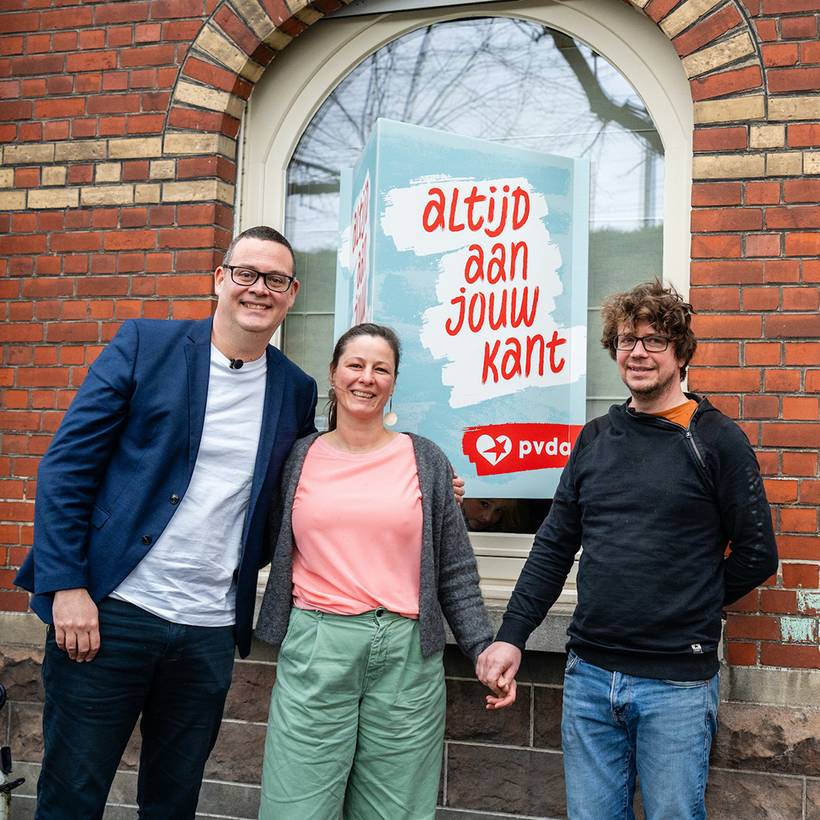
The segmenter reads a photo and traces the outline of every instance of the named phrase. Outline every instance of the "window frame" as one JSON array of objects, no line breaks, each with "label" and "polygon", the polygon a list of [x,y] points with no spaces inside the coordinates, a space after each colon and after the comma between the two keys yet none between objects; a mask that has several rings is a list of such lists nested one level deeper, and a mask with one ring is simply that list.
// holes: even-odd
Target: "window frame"
[{"label": "window frame", "polygon": [[[564,2],[522,1],[442,6],[331,18],[317,22],[277,57],[257,84],[247,106],[240,134],[236,227],[240,231],[257,224],[284,225],[287,168],[301,136],[318,109],[340,81],[363,60],[390,41],[432,23],[471,17],[503,16],[520,18],[560,30],[585,42],[615,66],[637,90],[652,117],[664,147],[663,278],[685,295],[689,286],[693,113],[691,91],[680,60],[668,39],[654,23],[633,7],[607,0],[568,0]],[[532,544],[531,534],[471,533],[487,602],[504,605]],[[559,602],[574,607],[577,561]],[[272,343],[281,344],[281,331],[277,331]]]}]

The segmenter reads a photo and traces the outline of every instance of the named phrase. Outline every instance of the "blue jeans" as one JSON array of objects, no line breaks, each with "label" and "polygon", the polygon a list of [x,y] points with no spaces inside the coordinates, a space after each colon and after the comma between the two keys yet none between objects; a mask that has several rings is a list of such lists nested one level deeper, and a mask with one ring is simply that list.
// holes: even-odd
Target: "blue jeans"
[{"label": "blue jeans", "polygon": [[99,604],[101,649],[91,663],[76,663],[57,647],[51,627],[47,638],[43,668],[45,695],[43,718],[44,752],[36,812],[37,820],[92,820],[102,818],[106,799],[120,759],[140,714],[142,739],[138,785],[139,817],[148,820],[181,820],[194,817],[205,764],[216,739],[233,668],[234,650],[234,627],[198,627],[173,624],[126,602],[108,598]]},{"label": "blue jeans", "polygon": [[634,820],[632,805],[637,774],[647,820],[700,820],[706,817],[704,801],[711,744],[715,732],[719,692],[718,674],[709,680],[681,682],[644,678],[605,670],[584,661],[570,651],[565,674],[562,726],[562,739],[569,819],[574,820]]}]

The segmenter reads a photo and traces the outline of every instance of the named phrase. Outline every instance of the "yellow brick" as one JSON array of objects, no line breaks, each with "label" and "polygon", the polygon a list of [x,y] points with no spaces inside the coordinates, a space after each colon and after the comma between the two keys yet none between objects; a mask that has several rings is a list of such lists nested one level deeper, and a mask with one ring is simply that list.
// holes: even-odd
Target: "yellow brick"
[{"label": "yellow brick", "polygon": [[[294,38],[277,28],[264,39],[265,44],[276,50],[283,50]],[[304,9],[293,15],[304,23],[309,25],[324,16],[312,9]]]},{"label": "yellow brick", "polygon": [[218,198],[217,194],[218,190],[217,179],[201,180],[164,183],[162,187],[162,202],[190,202],[214,200]]},{"label": "yellow brick", "polygon": [[42,173],[42,184],[45,186],[55,186],[64,185],[66,181],[67,171],[66,166],[51,166],[43,168]]},{"label": "yellow brick", "polygon": [[311,25],[316,22],[324,16],[324,14],[309,6],[304,7],[295,12],[295,17],[308,25]]},{"label": "yellow brick", "polygon": [[221,201],[222,201],[229,205],[233,205],[235,196],[235,186],[218,179],[217,184],[217,189],[216,198]]},{"label": "yellow brick", "polygon": [[33,209],[68,208],[76,208],[78,204],[79,188],[63,188],[61,189],[33,190],[29,191],[28,198],[28,208]]},{"label": "yellow brick", "polygon": [[96,184],[103,183],[119,182],[121,178],[121,172],[122,168],[120,163],[101,163],[96,166],[95,180]]},{"label": "yellow brick", "polygon": [[226,113],[237,119],[241,118],[244,108],[244,102],[230,93],[184,81],[180,81],[176,87],[174,97],[176,101],[204,108],[222,113]]},{"label": "yellow brick", "polygon": [[803,171],[803,160],[802,153],[798,151],[790,152],[766,153],[766,172],[767,176],[790,176],[801,175]]},{"label": "yellow brick", "polygon": [[0,191],[0,210],[6,211],[11,210],[21,210],[26,208],[26,191]]},{"label": "yellow brick", "polygon": [[105,205],[120,205],[133,203],[133,185],[109,185],[107,186],[91,186],[83,187],[81,191],[81,201],[84,206]]},{"label": "yellow brick", "polygon": [[222,135],[191,133],[170,133],[165,136],[164,147],[164,155],[171,155],[181,154],[186,155],[201,155],[219,153],[233,159],[236,153],[236,141]]},{"label": "yellow brick", "polygon": [[10,169],[0,169],[0,188],[9,188],[13,187],[14,183],[14,170],[9,168]]},{"label": "yellow brick", "polygon": [[743,32],[735,36],[712,46],[700,50],[688,56],[681,61],[688,77],[691,78],[726,65],[741,58],[754,53],[754,46],[748,32]]},{"label": "yellow brick", "polygon": [[109,141],[109,158],[114,159],[146,158],[153,157],[157,157],[162,155],[162,137],[150,137],[148,138],[131,138],[113,139]]},{"label": "yellow brick", "polygon": [[107,144],[105,140],[73,140],[75,141],[61,142],[56,144],[55,156],[55,161],[94,160],[105,159],[107,155]]},{"label": "yellow brick", "polygon": [[671,39],[709,11],[718,5],[724,0],[687,0],[660,23],[660,27]]},{"label": "yellow brick", "polygon": [[803,174],[820,174],[820,151],[803,151]]},{"label": "yellow brick", "polygon": [[5,146],[3,153],[3,163],[7,165],[14,164],[35,164],[39,163],[50,162],[54,160],[55,147],[53,143],[31,143],[33,144],[11,145]]},{"label": "yellow brick", "polygon": [[772,148],[783,147],[785,144],[785,125],[761,125],[759,126],[752,126],[750,132],[750,147],[755,148]]},{"label": "yellow brick", "polygon": [[150,170],[149,175],[151,179],[173,179],[175,175],[175,167],[176,163],[172,160],[153,160],[150,164]]},{"label": "yellow brick", "polygon": [[261,5],[257,0],[233,0],[232,4],[246,23],[262,41],[275,27],[274,23],[264,10]]},{"label": "yellow brick", "polygon": [[808,96],[776,97],[771,97],[769,101],[769,120],[813,120],[820,119],[820,95]]},{"label": "yellow brick", "polygon": [[260,78],[263,72],[264,68],[253,61],[212,24],[208,23],[201,31],[194,45],[224,65],[232,69],[250,81],[255,82]]},{"label": "yellow brick", "polygon": [[727,98],[718,100],[707,100],[694,103],[694,115],[696,124],[742,121],[764,118],[764,95],[756,94],[747,96]]},{"label": "yellow brick", "polygon": [[765,177],[765,160],[763,155],[733,154],[720,154],[716,155],[696,155],[693,159],[693,179],[731,179]]},{"label": "yellow brick", "polygon": [[138,184],[135,186],[134,199],[135,204],[155,204],[160,202],[161,188],[160,184]]},{"label": "yellow brick", "polygon": [[634,6],[641,9],[647,6],[648,0],[628,0]]}]

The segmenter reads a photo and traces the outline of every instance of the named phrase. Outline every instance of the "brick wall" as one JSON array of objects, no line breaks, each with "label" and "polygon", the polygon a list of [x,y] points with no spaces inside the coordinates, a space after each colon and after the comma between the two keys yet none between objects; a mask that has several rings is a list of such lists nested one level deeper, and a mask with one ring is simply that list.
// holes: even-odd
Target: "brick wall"
[{"label": "brick wall", "polygon": [[[90,362],[127,317],[201,318],[211,310],[211,273],[229,239],[232,224],[239,116],[265,66],[305,28],[338,5],[338,0],[230,0],[139,0],[99,3],[75,0],[1,0],[0,5],[0,296],[3,367],[0,377],[0,612],[24,612],[28,598],[11,581],[31,542],[36,466]],[[688,383],[740,422],[758,453],[773,510],[782,560],[778,575],[738,604],[728,622],[726,650],[736,676],[820,669],[818,638],[820,541],[818,537],[820,420],[820,52],[817,0],[633,0],[637,12],[649,15],[672,42],[690,79],[695,113],[691,291],[701,343]]]}]

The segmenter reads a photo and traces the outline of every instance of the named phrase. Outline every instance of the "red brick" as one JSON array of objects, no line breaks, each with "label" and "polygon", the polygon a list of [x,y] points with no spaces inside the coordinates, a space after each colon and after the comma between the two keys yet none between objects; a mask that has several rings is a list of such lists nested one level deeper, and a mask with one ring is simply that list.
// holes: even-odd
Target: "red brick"
[{"label": "red brick", "polygon": [[771,208],[766,209],[766,227],[787,229],[792,228],[820,228],[820,206],[789,206],[791,207]]},{"label": "red brick", "polygon": [[85,100],[81,98],[58,98],[56,99],[38,100],[34,106],[34,112],[36,117],[41,118],[53,118],[82,116],[85,112]]},{"label": "red brick", "polygon": [[106,116],[100,120],[100,136],[123,136],[126,132],[126,116]]},{"label": "red brick", "polygon": [[[33,97],[44,96],[47,92],[47,80],[44,78],[38,78],[34,79],[27,79],[22,81],[22,96],[27,97]],[[58,79],[53,77],[52,76],[51,80]]]},{"label": "red brick", "polygon": [[786,256],[816,256],[820,255],[820,233],[796,233],[786,234],[785,247]]},{"label": "red brick", "polygon": [[768,86],[771,93],[802,91],[816,91],[820,84],[820,68],[790,68],[788,69],[772,69],[767,72]]},{"label": "red brick", "polygon": [[105,3],[95,6],[95,24],[99,26],[109,25],[113,23],[136,22],[142,22],[148,20],[150,4],[146,2],[133,1],[126,3]]},{"label": "red brick", "polygon": [[791,420],[817,420],[820,415],[820,407],[818,404],[818,399],[814,397],[784,397],[782,413],[784,419]]},{"label": "red brick", "polygon": [[759,599],[760,611],[764,612],[780,614],[795,614],[798,612],[796,595],[794,591],[770,589],[761,589]]},{"label": "red brick", "polygon": [[800,262],[796,260],[776,259],[770,259],[765,261],[764,266],[765,282],[770,283],[793,282],[800,282]]},{"label": "red brick", "polygon": [[147,180],[149,172],[149,162],[146,160],[135,160],[131,161],[127,161],[123,164],[122,173],[122,177],[123,181]]},{"label": "red brick", "polygon": [[762,83],[762,74],[759,66],[755,65],[742,68],[725,71],[708,76],[702,79],[697,79],[690,81],[693,100],[697,101],[719,97],[747,90],[758,88]]},{"label": "red brick", "polygon": [[162,112],[164,117],[170,98],[170,94],[165,91],[154,91],[152,92],[143,92],[140,96],[142,108],[145,112],[149,111]]},{"label": "red brick", "polygon": [[80,49],[85,50],[100,49],[104,47],[105,43],[105,34],[104,30],[98,29],[93,30],[85,30],[79,32],[79,45]]},{"label": "red brick", "polygon": [[124,91],[128,89],[129,85],[129,73],[126,71],[120,71],[116,72],[110,71],[103,76],[102,88],[106,91]]},{"label": "red brick", "polygon": [[691,243],[691,253],[693,258],[699,258],[722,259],[741,256],[741,240],[739,236],[723,235],[693,235]]},{"label": "red brick", "polygon": [[190,0],[153,0],[151,7],[151,18],[155,20],[173,18],[183,18],[192,16],[192,5]]},{"label": "red brick", "polygon": [[170,253],[148,253],[146,256],[146,272],[155,273],[164,273],[173,271],[173,255]]},{"label": "red brick", "polygon": [[804,480],[800,481],[800,503],[807,504],[820,505],[820,481],[816,480]]},{"label": "red brick", "polygon": [[780,343],[776,342],[763,342],[757,343],[747,342],[744,346],[744,362],[748,365],[777,365],[781,364],[781,354]]},{"label": "red brick", "polygon": [[793,39],[800,40],[809,39],[813,39],[817,37],[817,30],[816,17],[785,17],[780,20],[780,30],[782,39],[786,40]]},{"label": "red brick", "polygon": [[745,247],[746,255],[750,257],[768,257],[779,256],[781,252],[781,234],[768,233],[770,234],[755,234],[746,236],[745,241]]},{"label": "red brick", "polygon": [[816,561],[820,555],[820,538],[816,535],[807,536],[805,535],[787,535],[779,534],[777,538],[778,549],[781,560],[812,560]]},{"label": "red brick", "polygon": [[774,643],[761,643],[760,663],[764,665],[797,668],[820,668],[820,647],[815,646],[786,645]]},{"label": "red brick", "polygon": [[707,369],[701,368],[692,371],[689,376],[689,386],[697,392],[746,392],[760,390],[760,371],[753,368],[722,368],[712,367]]},{"label": "red brick", "polygon": [[76,6],[69,9],[63,9],[43,12],[41,18],[40,30],[46,31],[54,29],[71,29],[89,27],[92,23],[92,10],[87,6]]},{"label": "red brick", "polygon": [[149,230],[135,231],[113,231],[106,234],[104,238],[104,247],[106,251],[145,249],[153,249],[156,244],[156,236],[154,232]]},{"label": "red brick", "polygon": [[778,288],[774,287],[748,287],[743,289],[743,307],[745,310],[764,311],[772,311],[778,308],[780,300],[780,292]]},{"label": "red brick", "polygon": [[[213,18],[216,23],[240,48],[244,53],[249,55],[254,53],[260,45],[261,41],[226,5],[220,5]],[[266,65],[273,56],[272,52],[269,52],[267,60],[258,60],[262,65]]]},{"label": "red brick", "polygon": [[760,337],[762,326],[761,317],[757,316],[731,315],[709,316],[700,315],[693,318],[693,325],[699,338],[728,338],[751,339]]},{"label": "red brick", "polygon": [[800,388],[801,373],[797,370],[766,370],[764,376],[764,389],[768,392],[772,391],[779,392],[797,392]]},{"label": "red brick", "polygon": [[118,223],[119,212],[117,208],[107,208],[103,209],[96,209],[92,211],[92,225],[96,228],[113,228],[117,227]]},{"label": "red brick", "polygon": [[23,387],[64,387],[68,385],[68,378],[69,370],[66,368],[55,368],[37,367],[35,368],[19,368],[16,373],[18,386]]},{"label": "red brick", "polygon": [[189,21],[175,21],[163,23],[161,38],[164,41],[176,41],[189,42],[194,40],[201,28],[201,21],[197,20],[191,20]]},{"label": "red brick", "polygon": [[672,42],[676,50],[681,57],[685,56],[706,45],[711,43],[718,37],[741,23],[742,19],[736,8],[732,5],[727,5],[714,14],[700,21],[685,32],[674,38]]},{"label": "red brick", "polygon": [[735,666],[752,666],[756,665],[757,657],[757,644],[751,643],[732,641],[728,641],[726,645],[727,653],[727,659],[730,665]]},{"label": "red brick", "polygon": [[156,292],[158,296],[182,296],[211,295],[213,291],[213,281],[211,276],[206,274],[196,276],[192,275],[188,276],[176,274],[177,275],[158,277]]},{"label": "red brick", "polygon": [[34,12],[32,13],[19,13],[13,14],[5,13],[0,16],[0,34],[9,34],[19,32],[37,31],[40,27],[40,17],[39,13]]},{"label": "red brick", "polygon": [[161,24],[157,23],[144,23],[138,24],[135,28],[135,42],[140,43],[156,42],[160,39],[161,33]]},{"label": "red brick", "polygon": [[233,138],[238,134],[239,121],[227,115],[214,112],[207,112],[200,109],[173,107],[169,115],[168,124],[176,128],[213,132],[217,131]]},{"label": "red brick", "polygon": [[123,26],[110,28],[106,31],[106,43],[111,48],[116,48],[120,49],[125,46],[131,46],[133,39],[133,32],[131,26]]},{"label": "red brick", "polygon": [[97,119],[85,119],[83,120],[74,120],[71,124],[72,137],[75,138],[93,137],[97,135]]},{"label": "red brick", "polygon": [[86,277],[79,280],[77,284],[77,296],[123,296],[128,293],[129,285],[129,281],[128,277]]},{"label": "red brick", "polygon": [[138,94],[123,94],[101,95],[90,97],[87,101],[87,113],[92,114],[127,113],[132,113],[140,111],[140,102]]},{"label": "red brick", "polygon": [[0,103],[0,120],[12,120],[31,119],[33,108],[31,101],[4,101]]},{"label": "red brick", "polygon": [[693,289],[690,295],[690,300],[694,308],[699,312],[727,311],[737,311],[740,307],[740,293],[738,287],[715,287],[711,288],[699,288]]},{"label": "red brick", "polygon": [[64,55],[59,54],[55,55],[43,55],[11,58],[11,76],[30,76],[46,74],[54,74],[62,72],[64,68],[65,59]]},{"label": "red brick", "polygon": [[801,310],[806,311],[817,310],[820,306],[820,290],[816,287],[801,287],[797,288],[783,288],[783,304],[784,310]]},{"label": "red brick", "polygon": [[195,272],[212,273],[221,262],[221,254],[218,254],[211,250],[205,251],[181,251],[176,253],[176,260],[175,269],[180,272]]},{"label": "red brick", "polygon": [[777,396],[763,395],[746,395],[743,401],[743,416],[747,419],[775,419],[778,417],[779,405],[779,400]]},{"label": "red brick", "polygon": [[820,337],[820,315],[813,313],[811,314],[797,314],[775,315],[767,317],[766,326],[767,334],[771,337]]},{"label": "red brick", "polygon": [[207,318],[212,314],[212,304],[210,300],[194,301],[173,300],[172,304],[172,314],[174,319],[194,319],[192,320]]},{"label": "red brick", "polygon": [[[789,147],[816,147],[820,146],[820,124],[810,123],[801,123],[787,125],[787,139]],[[789,180],[793,183],[805,182],[808,188],[815,188],[820,184],[820,180]],[[805,187],[797,185],[798,188]]]},{"label": "red brick", "polygon": [[797,447],[801,448],[820,447],[820,423],[769,423],[763,427],[763,446],[782,447]]},{"label": "red brick", "polygon": [[129,116],[127,120],[126,131],[129,134],[149,134],[162,132],[164,124],[164,115],[160,114],[142,114]]},{"label": "red brick", "polygon": [[22,123],[18,126],[17,135],[18,142],[35,142],[42,141],[43,128],[41,123]]},{"label": "red brick", "polygon": [[70,124],[68,120],[56,120],[43,123],[44,135],[44,139],[48,140],[57,141],[68,140],[70,133]]},{"label": "red brick", "polygon": [[709,397],[712,405],[729,418],[738,419],[740,414],[740,404],[739,397],[734,395],[726,395],[714,394]]},{"label": "red brick", "polygon": [[761,45],[761,52],[763,63],[766,67],[795,65],[798,61],[798,48],[797,44],[791,43],[773,43]]},{"label": "red brick", "polygon": [[66,59],[66,69],[70,72],[100,71],[104,71],[116,68],[117,64],[117,54],[113,51],[99,51],[74,54],[69,54]]},{"label": "red brick", "polygon": [[806,392],[820,392],[820,370],[810,370],[806,372]]},{"label": "red brick", "polygon": [[818,565],[802,564],[794,564],[786,563],[782,565],[783,587],[794,588],[813,589],[817,588],[820,581],[818,569]]},{"label": "red brick", "polygon": [[150,208],[149,217],[150,224],[153,226],[165,226],[177,224],[200,224],[196,223],[186,222],[180,219],[175,219],[175,210],[174,206],[166,205],[164,206],[154,206]]},{"label": "red brick", "polygon": [[158,246],[162,248],[196,248],[209,247],[215,244],[216,235],[213,228],[174,228],[160,231]]},{"label": "red brick", "polygon": [[792,179],[784,181],[784,200],[787,202],[815,202],[820,201],[820,179]]},{"label": "red brick", "polygon": [[135,208],[123,208],[120,217],[120,228],[144,227],[147,223],[147,208],[143,207],[137,207]]},{"label": "red brick", "polygon": [[783,452],[783,466],[782,471],[784,475],[805,476],[816,476],[818,472],[818,455],[815,453]]},{"label": "red brick", "polygon": [[116,272],[116,255],[102,255],[91,256],[91,267],[90,272],[95,275],[106,274],[112,274]]},{"label": "red brick", "polygon": [[29,598],[28,594],[18,591],[14,591],[0,590],[0,611],[15,612],[24,612],[28,610],[29,606]]},{"label": "red brick", "polygon": [[186,61],[183,71],[184,75],[193,79],[198,80],[221,90],[233,93],[247,100],[253,87],[249,82],[222,67],[207,63],[194,57],[189,57]]},{"label": "red brick", "polygon": [[820,259],[814,259],[810,260],[803,260],[801,264],[802,270],[802,281],[809,283],[820,283]]},{"label": "red brick", "polygon": [[762,210],[757,208],[733,208],[724,207],[711,209],[707,208],[693,210],[691,220],[692,232],[707,232],[750,230],[758,230],[762,228]]},{"label": "red brick", "polygon": [[812,42],[799,43],[800,61],[805,64],[820,63],[820,42],[816,41]]},{"label": "red brick", "polygon": [[744,202],[748,205],[779,204],[781,200],[780,182],[757,181],[744,183]]},{"label": "red brick", "polygon": [[154,45],[134,47],[120,53],[120,67],[126,68],[169,65],[175,63],[175,49],[173,45],[163,43]]},{"label": "red brick", "polygon": [[40,183],[40,168],[31,168],[19,167],[14,169],[14,183],[15,187],[20,188],[39,187]]},{"label": "red brick", "polygon": [[778,640],[780,636],[780,628],[779,619],[770,616],[752,615],[731,615],[727,621],[727,636],[730,640],[740,638],[763,640]]},{"label": "red brick", "polygon": [[74,233],[58,234],[51,237],[50,245],[52,250],[59,253],[70,251],[99,251],[101,244],[101,237],[99,233],[95,232],[89,232],[87,233]]},{"label": "red brick", "polygon": [[692,187],[692,207],[712,206],[737,205],[741,204],[741,194],[742,188],[741,183],[733,182],[719,182],[715,183],[694,183]]}]

